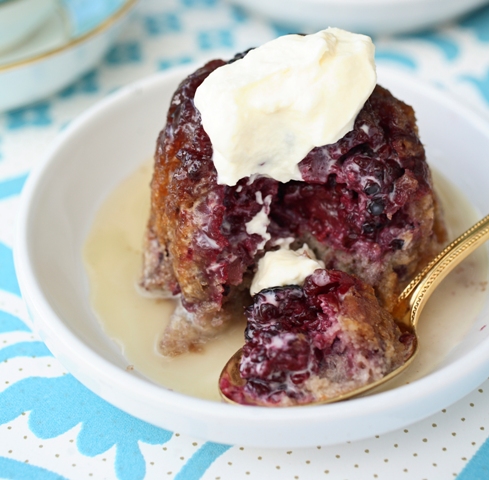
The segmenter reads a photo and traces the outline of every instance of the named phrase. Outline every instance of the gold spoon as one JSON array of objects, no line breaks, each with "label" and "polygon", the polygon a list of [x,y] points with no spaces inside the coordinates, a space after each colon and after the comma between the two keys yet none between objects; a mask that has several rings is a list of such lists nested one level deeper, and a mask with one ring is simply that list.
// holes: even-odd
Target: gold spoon
[{"label": "gold spoon", "polygon": [[[400,295],[393,316],[410,332],[417,338],[416,329],[421,312],[428,299],[444,278],[464,259],[485,242],[489,239],[489,214],[455,240],[442,251],[413,279]],[[415,341],[413,351],[405,363],[382,378],[376,381],[334,397],[326,396],[306,405],[315,405],[335,402],[347,399],[361,394],[381,385],[395,377],[405,370],[412,362],[418,351],[419,342]],[[240,376],[239,368],[243,349],[239,349],[229,360],[221,373],[219,380],[221,386],[221,379],[225,376],[232,385],[239,387],[243,386],[247,381]],[[226,402],[239,405],[228,397],[220,390],[221,396]]]}]

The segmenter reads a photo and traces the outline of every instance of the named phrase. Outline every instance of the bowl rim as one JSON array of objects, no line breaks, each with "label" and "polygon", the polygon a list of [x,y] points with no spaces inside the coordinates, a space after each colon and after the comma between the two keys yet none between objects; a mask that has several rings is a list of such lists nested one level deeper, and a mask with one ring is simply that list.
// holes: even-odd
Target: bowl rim
[{"label": "bowl rim", "polygon": [[[75,46],[82,44],[106,30],[132,9],[139,0],[124,0],[124,3],[113,13],[89,31],[78,37],[72,39],[62,45],[51,49],[33,56],[2,65],[0,65],[0,74],[9,71],[37,63],[70,49]],[[7,0],[7,4],[13,1],[15,0]]]},{"label": "bowl rim", "polygon": [[[29,244],[28,235],[36,196],[48,173],[61,160],[57,153],[78,131],[100,113],[119,103],[134,93],[168,81],[191,71],[195,63],[152,75],[114,92],[91,107],[74,120],[61,132],[29,175],[21,195],[14,250],[14,261],[22,296],[30,308],[34,308],[42,320],[42,324],[63,346],[74,345],[71,351],[89,372],[98,372],[109,385],[123,385],[127,379],[137,388],[142,398],[159,402],[161,408],[176,412],[193,412],[220,421],[255,421],[266,418],[269,422],[316,422],[334,419],[362,417],[367,413],[380,412],[395,405],[397,409],[443,391],[456,381],[466,377],[468,373],[478,372],[477,380],[479,385],[489,373],[489,338],[482,340],[480,344],[461,358],[409,384],[368,396],[356,398],[343,402],[304,408],[274,408],[247,406],[237,406],[198,398],[168,390],[146,379],[134,376],[102,357],[81,340],[59,317],[42,291],[42,283],[37,279],[32,264],[32,253]],[[429,96],[461,113],[465,119],[482,130],[489,139],[489,121],[473,109],[463,104],[447,92],[443,92],[415,77],[387,69],[383,69],[388,75],[395,74],[396,81],[406,84],[416,78],[416,91]],[[470,392],[465,392],[449,402],[453,402]],[[437,411],[437,408],[424,415],[425,417]]]}]

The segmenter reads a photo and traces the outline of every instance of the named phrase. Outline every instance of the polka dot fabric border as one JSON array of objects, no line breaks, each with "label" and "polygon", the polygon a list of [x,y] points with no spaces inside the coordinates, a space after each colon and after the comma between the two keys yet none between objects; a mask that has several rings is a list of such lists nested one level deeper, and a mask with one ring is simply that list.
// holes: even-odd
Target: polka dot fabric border
[{"label": "polka dot fabric border", "polygon": [[[127,415],[103,401],[79,384],[57,361],[33,332],[21,298],[13,267],[12,248],[19,195],[30,170],[59,131],[81,112],[121,86],[160,70],[211,57],[225,57],[288,32],[287,28],[275,25],[219,0],[142,0],[126,29],[100,65],[58,93],[35,104],[0,114],[0,478],[17,479],[174,479],[178,480],[301,479],[450,479],[470,480],[489,478],[489,382],[445,410],[408,428],[362,441],[327,447],[265,450],[215,444],[157,428]],[[409,73],[449,91],[485,114],[489,114],[489,10],[487,6],[458,21],[430,31],[398,37],[376,39],[378,63]]]}]

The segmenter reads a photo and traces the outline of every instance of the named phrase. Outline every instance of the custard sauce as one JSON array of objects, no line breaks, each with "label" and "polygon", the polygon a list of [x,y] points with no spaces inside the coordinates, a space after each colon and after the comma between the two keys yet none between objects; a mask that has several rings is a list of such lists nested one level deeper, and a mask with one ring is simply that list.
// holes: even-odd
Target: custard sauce
[{"label": "custard sauce", "polygon": [[[174,307],[174,301],[143,297],[137,292],[136,285],[140,276],[142,259],[142,241],[150,206],[149,184],[152,172],[152,162],[147,162],[115,189],[100,208],[86,242],[84,250],[84,259],[89,278],[92,304],[106,334],[119,344],[128,363],[128,370],[134,369],[153,381],[175,391],[210,400],[219,400],[218,377],[227,360],[243,343],[244,323],[239,322],[220,337],[204,346],[201,352],[192,352],[169,360],[159,354],[157,346]],[[430,372],[465,335],[483,304],[486,294],[488,261],[486,252],[479,249],[463,262],[442,282],[425,307],[418,327],[420,351],[413,363],[401,377],[389,383],[389,388],[415,380]],[[436,188],[443,207],[451,238],[456,237],[479,219],[464,195],[434,171]]]}]

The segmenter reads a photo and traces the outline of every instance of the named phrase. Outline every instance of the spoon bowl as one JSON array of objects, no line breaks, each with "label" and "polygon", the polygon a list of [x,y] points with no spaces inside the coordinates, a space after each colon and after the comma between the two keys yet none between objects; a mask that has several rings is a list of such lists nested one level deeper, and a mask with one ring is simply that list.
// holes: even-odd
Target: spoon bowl
[{"label": "spoon bowl", "polygon": [[[429,298],[441,282],[458,264],[489,239],[489,214],[457,238],[438,254],[408,285],[400,294],[393,315],[399,325],[403,330],[413,334],[415,338],[411,354],[403,364],[378,380],[335,396],[328,395],[327,393],[321,394],[313,401],[307,404],[299,403],[287,406],[316,405],[342,401],[365,393],[393,379],[409,367],[419,350],[419,343],[417,339],[417,327],[420,315]],[[219,380],[219,389],[221,396],[226,403],[239,404],[224,394],[222,385],[229,384],[238,387],[243,387],[247,380],[241,377],[240,366],[242,355],[242,349],[239,349],[228,361],[222,371]],[[269,404],[256,403],[256,405],[266,406]]]}]

